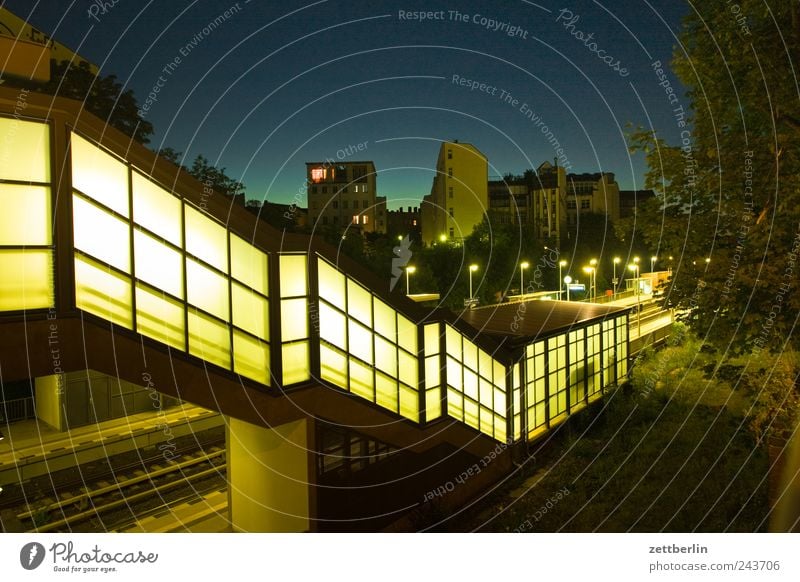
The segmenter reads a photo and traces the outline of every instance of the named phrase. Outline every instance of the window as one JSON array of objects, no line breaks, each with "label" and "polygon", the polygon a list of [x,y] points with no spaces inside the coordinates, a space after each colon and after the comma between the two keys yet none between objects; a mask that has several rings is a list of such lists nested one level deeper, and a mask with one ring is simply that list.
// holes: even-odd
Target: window
[{"label": "window", "polygon": [[187,205],[185,209],[186,251],[222,271],[228,273],[227,231],[224,226],[216,222],[198,210]]},{"label": "window", "polygon": [[311,189],[312,194],[317,194],[318,192],[318,187],[316,186],[312,186]]},{"label": "window", "polygon": [[327,194],[328,190],[327,186],[322,186],[321,190],[322,192],[322,194]]},{"label": "window", "polygon": [[356,225],[359,224],[359,216],[357,215],[353,215],[352,218],[352,223]]},{"label": "window", "polygon": [[452,151],[453,150],[449,149],[447,151],[447,159],[452,159]]},{"label": "window", "polygon": [[363,209],[367,209],[369,206],[369,201],[367,200],[363,200],[363,204],[362,207]]},{"label": "window", "polygon": [[451,206],[451,208],[449,208],[449,215],[450,217],[454,217],[454,210]]},{"label": "window", "polygon": [[16,119],[0,117],[0,133],[4,138],[0,142],[0,177],[7,180],[17,180],[27,182],[50,182],[50,146],[49,142],[50,128],[47,124]]},{"label": "window", "polygon": [[366,225],[368,222],[369,217],[366,215],[365,215],[361,218],[363,218],[362,224]]},{"label": "window", "polygon": [[334,216],[333,219],[333,223],[334,225],[338,225],[339,223],[339,218],[338,216]]},{"label": "window", "polygon": [[320,182],[326,178],[326,168],[322,167],[311,168],[311,180],[314,182]]},{"label": "window", "polygon": [[88,254],[125,272],[130,272],[130,242],[129,224],[106,211],[76,195],[73,199],[74,247]]},{"label": "window", "polygon": [[353,203],[353,209],[358,209],[359,207],[359,202],[358,200],[354,200]]},{"label": "window", "polygon": [[71,139],[72,169],[73,186],[79,191],[124,216],[129,216],[128,199],[128,168],[120,161],[103,150],[77,135],[72,134]]},{"label": "window", "polygon": [[453,198],[453,187],[451,186],[449,187],[448,188],[448,194],[449,198]]},{"label": "window", "polygon": [[452,240],[454,237],[454,229],[452,226],[449,230],[449,236]]},{"label": "window", "polygon": [[133,217],[135,222],[177,246],[182,246],[182,213],[180,198],[161,188],[138,172],[133,172],[132,176],[133,196]]},{"label": "window", "polygon": [[453,168],[451,167],[449,168],[448,169],[448,175],[451,179],[453,176]]},{"label": "window", "polygon": [[567,209],[573,210],[577,208],[576,203],[575,201],[568,201],[567,204]]},{"label": "window", "polygon": [[590,200],[586,199],[582,200],[581,201],[581,209],[587,210],[585,209],[590,209]]},{"label": "window", "polygon": [[342,186],[341,192],[344,193],[348,193],[348,188],[349,187],[345,186],[343,188]]},{"label": "window", "polygon": [[338,201],[333,200],[332,205],[333,209],[338,209]]},{"label": "window", "polygon": [[348,209],[348,202],[347,200],[343,200],[342,203],[342,208],[346,210]]}]

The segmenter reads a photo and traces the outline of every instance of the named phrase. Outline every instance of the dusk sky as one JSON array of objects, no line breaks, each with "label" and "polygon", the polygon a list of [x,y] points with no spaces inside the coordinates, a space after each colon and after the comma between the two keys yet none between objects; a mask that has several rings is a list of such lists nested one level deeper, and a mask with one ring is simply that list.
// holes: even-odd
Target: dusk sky
[{"label": "dusk sky", "polygon": [[[246,184],[249,198],[289,203],[304,186],[305,162],[329,158],[374,160],[378,171],[378,192],[388,197],[390,208],[414,205],[429,191],[441,139],[474,143],[489,159],[491,176],[522,172],[556,156],[553,139],[557,139],[573,172],[613,171],[622,189],[643,188],[643,159],[629,157],[624,137],[629,124],[655,127],[669,142],[678,143],[679,136],[669,100],[651,65],[656,59],[667,65],[674,48],[680,19],[690,8],[683,2],[634,0],[608,2],[498,1],[422,2],[369,1],[267,2],[250,1],[136,2],[55,1],[7,0],[3,5],[94,63],[132,89],[155,129],[150,148],[169,146],[186,153],[189,161],[200,152]],[[685,107],[684,91],[668,69],[668,79]],[[160,83],[157,100],[147,103],[149,93]],[[422,22],[413,15],[416,10],[432,12]],[[346,148],[361,143],[366,145],[354,155]],[[550,141],[541,128],[545,126],[553,132]]]}]

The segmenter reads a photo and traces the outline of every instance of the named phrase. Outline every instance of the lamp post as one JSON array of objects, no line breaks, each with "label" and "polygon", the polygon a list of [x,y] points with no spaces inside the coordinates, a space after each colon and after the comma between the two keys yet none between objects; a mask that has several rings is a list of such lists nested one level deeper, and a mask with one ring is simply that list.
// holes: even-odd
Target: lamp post
[{"label": "lamp post", "polygon": [[613,257],[613,278],[612,282],[613,284],[613,295],[615,295],[617,290],[618,282],[616,270],[619,263],[621,259],[618,257]]},{"label": "lamp post", "polygon": [[520,295],[524,295],[524,270],[528,268],[529,267],[529,263],[527,261],[523,261],[520,265]]},{"label": "lamp post", "polygon": [[559,283],[559,300],[561,296],[561,290],[562,272],[562,268],[566,266],[568,261],[562,260],[560,261],[559,262],[559,275],[558,279]]},{"label": "lamp post", "polygon": [[596,280],[597,266],[598,262],[597,259],[590,259],[590,265],[593,269],[592,274],[592,298],[595,302],[597,293],[596,284]]},{"label": "lamp post", "polygon": [[584,272],[588,274],[590,278],[590,291],[589,296],[593,301],[596,295],[593,289],[595,289],[596,281],[596,271],[595,267],[592,266],[588,267],[584,267]]},{"label": "lamp post", "polygon": [[414,273],[416,269],[415,268],[414,266],[407,266],[405,270],[406,272],[406,279],[407,295],[410,295],[410,284],[409,279],[410,275]]},{"label": "lamp post", "polygon": [[473,272],[477,271],[478,267],[479,266],[475,264],[471,264],[468,269],[469,273],[469,299],[472,300],[473,298],[473,287],[472,276]]},{"label": "lamp post", "polygon": [[563,282],[565,283],[566,289],[566,301],[569,302],[569,285],[572,281],[572,279],[569,275],[565,277],[564,276]]},{"label": "lamp post", "polygon": [[651,256],[651,260],[650,258],[651,264],[651,272],[654,272],[654,267],[657,260],[657,256]]},{"label": "lamp post", "polygon": [[635,281],[636,288],[637,306],[637,337],[640,337],[641,333],[640,320],[640,295],[639,272],[639,264],[631,264],[628,268],[636,274]]}]

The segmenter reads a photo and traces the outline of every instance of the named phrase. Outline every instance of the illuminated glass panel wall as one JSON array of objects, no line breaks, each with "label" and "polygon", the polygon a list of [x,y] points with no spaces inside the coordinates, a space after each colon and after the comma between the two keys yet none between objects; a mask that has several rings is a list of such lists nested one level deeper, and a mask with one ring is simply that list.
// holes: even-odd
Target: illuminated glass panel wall
[{"label": "illuminated glass panel wall", "polygon": [[595,324],[586,328],[586,338],[587,366],[586,370],[587,382],[588,401],[591,402],[601,396],[602,392],[601,359],[601,347],[600,324]]},{"label": "illuminated glass panel wall", "polygon": [[527,423],[527,431],[529,439],[543,432],[548,426],[547,395],[547,371],[545,358],[546,350],[546,341],[540,341],[526,346],[526,357],[525,361],[526,379]]},{"label": "illuminated glass panel wall", "polygon": [[17,119],[0,117],[0,274],[0,311],[11,311],[54,307],[51,186],[50,165],[50,129],[48,124]]},{"label": "illuminated glass panel wall", "polygon": [[102,148],[73,133],[71,141],[76,304],[78,308],[264,384],[270,384],[268,255],[229,231],[224,226]]},{"label": "illuminated glass panel wall", "polygon": [[440,354],[441,324],[437,323],[424,325],[424,344],[426,397],[425,395],[426,421],[430,421],[441,417],[443,396],[441,381],[442,362]]},{"label": "illuminated glass panel wall", "polygon": [[506,441],[508,404],[506,388],[505,366],[498,362],[450,325],[445,324],[447,393],[448,415],[500,441]]},{"label": "illuminated glass panel wall", "polygon": [[417,326],[362,286],[346,276],[322,258],[318,258],[320,358],[320,375],[322,379],[413,421],[418,422],[420,417],[418,388],[419,384]]},{"label": "illuminated glass panel wall", "polygon": [[616,337],[617,347],[616,351],[617,357],[617,380],[622,379],[627,375],[628,367],[628,325],[627,316],[616,319]]},{"label": "illuminated glass panel wall", "polygon": [[522,376],[522,367],[520,363],[512,365],[512,411],[513,433],[513,440],[516,441],[522,438]]},{"label": "illuminated glass panel wall", "polygon": [[567,412],[566,338],[566,333],[547,339],[549,415],[551,425],[566,418]]},{"label": "illuminated glass panel wall", "polygon": [[572,413],[585,406],[587,400],[586,381],[586,352],[585,331],[584,327],[576,330],[569,332],[568,337],[569,371],[569,412]]},{"label": "illuminated glass panel wall", "polygon": [[279,256],[280,273],[282,382],[285,386],[310,379],[309,344],[308,292],[308,273],[307,256],[303,254],[288,254]]}]

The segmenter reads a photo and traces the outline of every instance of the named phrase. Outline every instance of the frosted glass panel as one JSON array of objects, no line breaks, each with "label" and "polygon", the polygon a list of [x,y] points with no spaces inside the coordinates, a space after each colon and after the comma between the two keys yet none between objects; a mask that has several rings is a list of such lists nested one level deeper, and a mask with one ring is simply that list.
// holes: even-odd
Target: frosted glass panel
[{"label": "frosted glass panel", "polygon": [[410,388],[401,384],[400,387],[400,409],[399,411],[401,415],[416,422],[419,420],[419,400],[418,393]]},{"label": "frosted glass panel", "polygon": [[417,350],[417,326],[407,318],[399,314],[398,315],[397,321],[398,329],[398,344],[406,350],[416,354]]},{"label": "frosted glass panel", "polygon": [[374,330],[393,342],[396,342],[396,316],[395,311],[381,300],[374,298],[373,302],[374,308]]},{"label": "frosted glass panel", "polygon": [[133,172],[133,215],[134,221],[162,237],[176,246],[182,246],[182,223],[181,202],[179,198],[165,190],[137,172]]},{"label": "frosted glass panel", "polygon": [[373,369],[369,366],[363,364],[354,359],[350,358],[350,391],[355,394],[371,401],[373,400],[374,387],[373,384]]},{"label": "frosted glass panel", "polygon": [[373,364],[373,345],[372,334],[368,329],[349,319],[348,333],[349,331],[349,349],[350,353],[370,364]]},{"label": "frosted glass panel", "polygon": [[426,391],[426,420],[429,421],[439,418],[441,416],[442,412],[441,393],[439,388]]},{"label": "frosted glass panel", "polygon": [[281,319],[282,341],[291,341],[301,339],[308,337],[307,299],[281,300]]},{"label": "frosted glass panel", "polygon": [[323,302],[320,302],[320,335],[322,339],[337,346],[342,350],[346,350],[346,319],[344,315]]},{"label": "frosted glass panel", "polygon": [[348,278],[347,284],[348,300],[348,311],[349,315],[365,325],[372,328],[372,306],[371,293]]},{"label": "frosted glass panel", "polygon": [[0,179],[38,182],[50,182],[49,128],[47,124],[4,117],[0,117],[0,136],[4,136],[0,141]]},{"label": "frosted glass panel", "polygon": [[132,292],[130,280],[126,277],[119,275],[106,267],[80,257],[75,257],[75,264],[76,304],[77,308],[94,314],[106,320],[130,329],[132,325]]},{"label": "frosted glass panel", "polygon": [[376,373],[376,403],[381,406],[397,413],[398,407],[398,386],[397,381],[381,373]]},{"label": "frosted glass panel", "polygon": [[228,322],[228,288],[227,279],[196,261],[187,258],[186,262],[187,284],[187,298],[188,302]]},{"label": "frosted glass panel", "polygon": [[226,273],[228,272],[227,232],[225,228],[190,206],[185,205],[186,233],[186,251]]},{"label": "frosted glass panel", "polygon": [[418,383],[418,362],[416,356],[411,356],[400,350],[399,352],[399,377],[402,382],[416,387]]},{"label": "frosted glass panel", "polygon": [[184,309],[183,304],[164,296],[164,294],[137,284],[136,291],[137,323],[137,332],[182,350],[185,350],[185,336]]},{"label": "frosted glass panel", "polygon": [[46,187],[0,184],[0,231],[0,245],[50,245],[52,239],[51,235],[52,221],[50,199],[50,189]]},{"label": "frosted glass panel", "polygon": [[282,352],[283,374],[283,384],[284,386],[308,380],[310,378],[309,365],[309,357],[308,342],[299,342],[294,344],[282,345]]},{"label": "frosted glass panel", "polygon": [[375,363],[376,367],[393,377],[397,378],[397,349],[395,345],[377,336],[375,338]]},{"label": "frosted glass panel", "polygon": [[425,377],[426,387],[429,389],[440,385],[440,359],[437,355],[432,357],[426,358],[425,363]]},{"label": "frosted glass panel", "polygon": [[130,272],[130,242],[129,224],[77,196],[73,196],[74,230],[74,244],[76,248],[126,272]]},{"label": "frosted glass panel", "polygon": [[74,187],[95,200],[124,216],[129,217],[128,198],[128,169],[123,163],[93,144],[77,135],[72,133],[71,137],[72,171],[72,182]]},{"label": "frosted glass panel", "polygon": [[345,278],[343,274],[339,272],[322,259],[318,259],[319,296],[344,311],[346,309],[345,300]]},{"label": "frosted glass panel", "polygon": [[347,359],[344,354],[325,345],[320,344],[320,357],[321,375],[322,379],[328,381],[341,388],[347,390]]},{"label": "frosted glass panel", "polygon": [[183,299],[183,280],[182,255],[178,252],[150,236],[139,231],[134,231],[135,271],[136,277],[159,289]]},{"label": "frosted glass panel", "polygon": [[268,331],[269,329],[268,325],[269,317],[267,300],[250,289],[242,286],[234,282],[232,285],[232,293],[233,321],[234,325],[251,333],[265,340],[269,339]]},{"label": "frosted glass panel", "polygon": [[282,297],[302,296],[307,295],[307,266],[306,255],[280,255],[280,288]]},{"label": "frosted glass panel", "polygon": [[268,345],[238,331],[234,331],[234,372],[265,384],[269,384],[269,347]]},{"label": "frosted glass panel", "polygon": [[0,250],[0,311],[7,311],[50,307],[54,305],[53,290],[53,275],[52,250],[21,250]]},{"label": "frosted glass panel", "polygon": [[440,331],[440,326],[437,324],[429,324],[424,326],[425,355],[428,356],[439,353]]},{"label": "frosted glass panel", "polygon": [[231,275],[241,282],[264,295],[268,295],[268,258],[266,254],[236,235],[230,234],[231,252]]},{"label": "frosted glass panel", "polygon": [[230,369],[230,339],[228,327],[224,324],[194,310],[190,310],[188,314],[189,332],[189,352],[207,361]]}]

